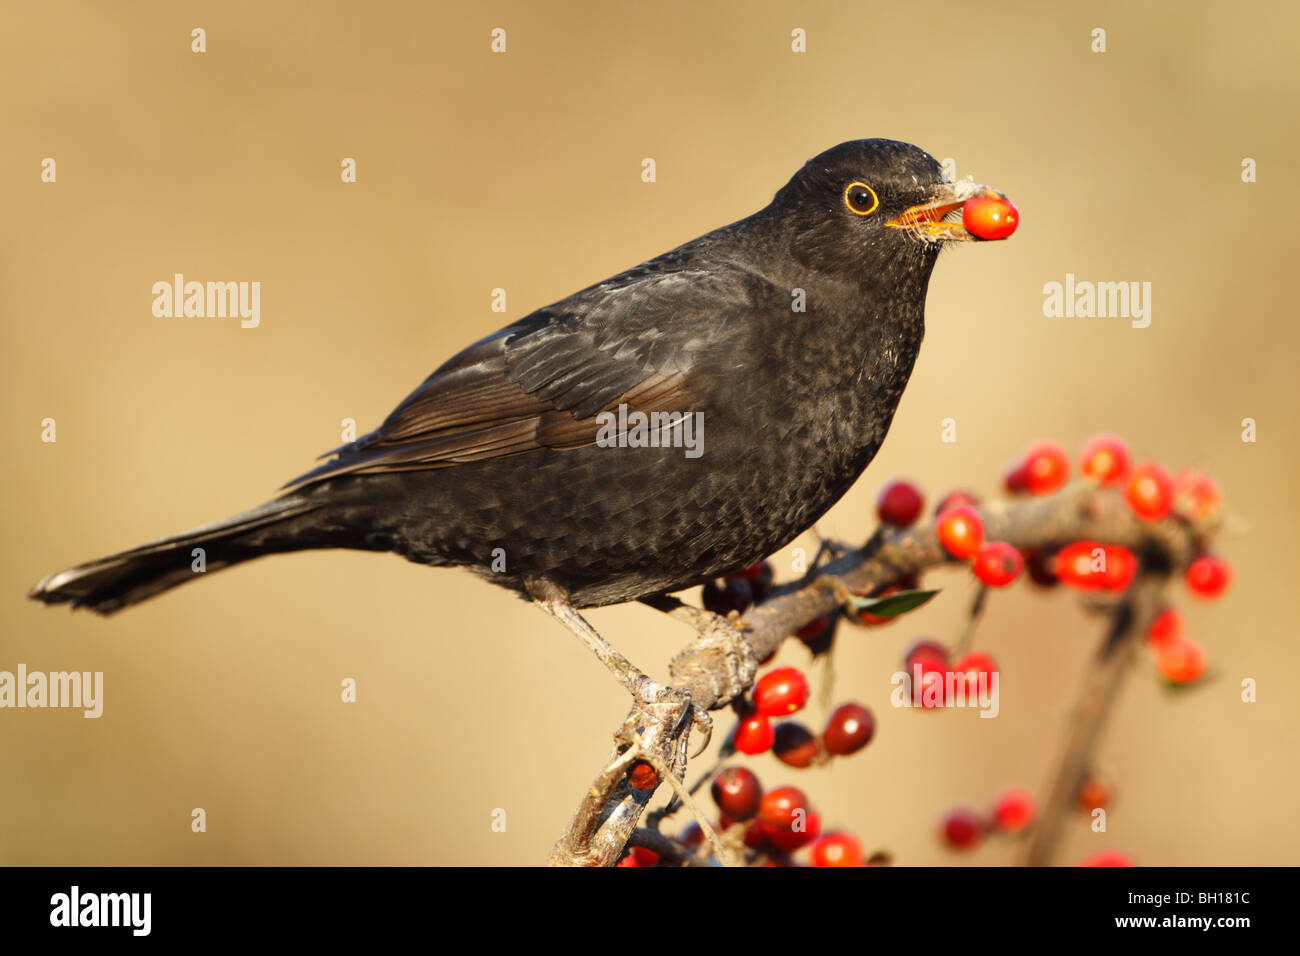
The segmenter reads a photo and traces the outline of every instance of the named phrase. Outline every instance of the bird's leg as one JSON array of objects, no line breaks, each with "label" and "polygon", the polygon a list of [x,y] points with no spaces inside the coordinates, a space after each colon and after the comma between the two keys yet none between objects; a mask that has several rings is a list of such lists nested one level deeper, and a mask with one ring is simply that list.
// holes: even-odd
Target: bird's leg
[{"label": "bird's leg", "polygon": [[682,709],[672,730],[676,734],[693,727],[699,728],[704,737],[704,742],[691,757],[695,756],[706,747],[711,739],[713,722],[707,712],[694,706],[688,693],[655,681],[634,665],[595,630],[570,603],[563,589],[546,580],[531,580],[526,583],[527,591],[536,605],[571,629],[639,703],[647,705],[677,702]]},{"label": "bird's leg", "polygon": [[530,584],[529,593],[537,606],[571,630],[638,701],[653,702],[662,686],[639,669],[602,637],[568,602],[567,595],[541,594],[535,592],[547,590]]},{"label": "bird's leg", "polygon": [[689,696],[654,680],[638,668],[600,635],[572,605],[565,590],[545,579],[533,579],[526,582],[526,590],[536,605],[570,629],[640,703],[652,704],[676,697],[684,698],[685,712],[683,720],[698,720],[689,701]]}]

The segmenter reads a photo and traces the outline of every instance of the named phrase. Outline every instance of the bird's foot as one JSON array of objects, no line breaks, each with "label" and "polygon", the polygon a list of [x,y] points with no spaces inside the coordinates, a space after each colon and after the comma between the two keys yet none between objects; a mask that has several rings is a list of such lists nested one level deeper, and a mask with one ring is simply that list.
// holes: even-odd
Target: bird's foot
[{"label": "bird's foot", "polygon": [[675,738],[692,730],[700,731],[704,741],[688,756],[693,759],[706,749],[711,740],[714,722],[707,711],[695,705],[688,691],[651,680],[637,692],[636,699],[644,711],[658,715],[670,729],[670,736]]}]

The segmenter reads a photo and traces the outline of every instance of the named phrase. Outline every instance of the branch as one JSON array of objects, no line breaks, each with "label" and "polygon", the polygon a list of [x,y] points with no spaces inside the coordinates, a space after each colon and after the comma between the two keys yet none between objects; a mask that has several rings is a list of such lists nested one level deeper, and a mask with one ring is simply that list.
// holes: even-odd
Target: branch
[{"label": "branch", "polygon": [[[910,575],[952,562],[938,542],[931,521],[909,529],[878,529],[865,547],[847,552],[816,571],[812,579],[779,586],[767,600],[733,621],[695,611],[700,636],[670,662],[671,686],[702,711],[719,709],[744,694],[753,683],[759,661],[775,652],[786,638],[822,615],[836,612],[848,594],[873,594]],[[991,501],[979,508],[987,540],[1005,541],[1023,550],[1050,547],[1086,538],[1126,547],[1138,554],[1144,568],[1183,567],[1196,545],[1193,529],[1172,518],[1146,523],[1132,513],[1117,490],[1079,481],[1052,495]],[[683,720],[682,704],[665,701],[649,705],[635,704],[616,737],[613,754],[584,797],[550,856],[550,865],[614,865],[628,843],[654,791],[633,789],[625,780],[632,754],[652,755],[680,781],[685,774],[690,718]]]},{"label": "branch", "polygon": [[1078,794],[1094,766],[1094,755],[1106,722],[1138,648],[1162,604],[1162,595],[1168,580],[1167,573],[1142,570],[1124,601],[1116,607],[1112,623],[1086,675],[1083,689],[1072,713],[1063,756],[1041,816],[1035,827],[1023,861],[1030,866],[1049,865],[1059,842],[1065,822],[1074,810]]}]

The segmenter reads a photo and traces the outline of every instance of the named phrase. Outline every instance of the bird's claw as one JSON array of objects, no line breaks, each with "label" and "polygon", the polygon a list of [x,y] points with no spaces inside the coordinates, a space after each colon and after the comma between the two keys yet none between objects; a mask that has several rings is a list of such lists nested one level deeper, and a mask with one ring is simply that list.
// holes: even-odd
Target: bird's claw
[{"label": "bird's claw", "polygon": [[692,715],[693,727],[701,732],[704,740],[690,753],[690,760],[700,756],[708,747],[711,742],[714,725],[712,717],[704,710],[692,705]]},{"label": "bird's claw", "polygon": [[689,692],[669,686],[659,685],[654,694],[654,703],[672,705],[679,708],[677,719],[671,731],[676,736],[693,729],[701,732],[704,737],[703,743],[690,755],[690,759],[694,759],[707,748],[711,741],[714,722],[708,712],[695,705],[691,699]]}]

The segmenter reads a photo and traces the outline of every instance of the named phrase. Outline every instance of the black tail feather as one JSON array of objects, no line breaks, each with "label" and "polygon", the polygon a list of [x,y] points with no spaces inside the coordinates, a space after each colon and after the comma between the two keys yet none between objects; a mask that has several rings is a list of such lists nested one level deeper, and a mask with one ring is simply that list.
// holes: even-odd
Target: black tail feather
[{"label": "black tail feather", "polygon": [[282,498],[229,519],[204,526],[124,552],[72,567],[47,576],[30,589],[29,597],[47,604],[68,603],[107,615],[201,576],[196,570],[194,548],[203,548],[204,572],[221,569],[271,552],[294,550],[307,544],[291,532],[297,518],[315,510],[320,501],[294,496]]}]

